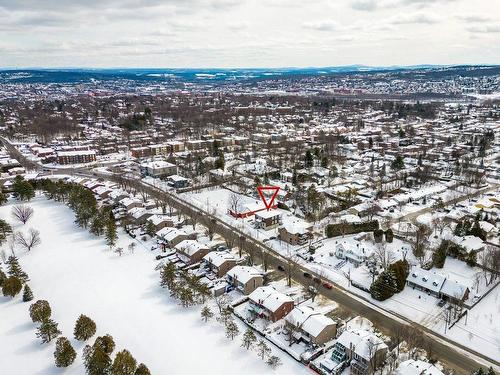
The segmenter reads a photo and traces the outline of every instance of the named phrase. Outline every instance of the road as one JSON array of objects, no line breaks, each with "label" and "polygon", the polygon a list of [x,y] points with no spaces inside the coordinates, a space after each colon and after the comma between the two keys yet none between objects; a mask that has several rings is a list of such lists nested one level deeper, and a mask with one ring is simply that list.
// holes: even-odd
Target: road
[{"label": "road", "polygon": [[[319,288],[320,294],[338,303],[343,309],[371,320],[382,332],[389,335],[396,330],[406,325],[411,325],[420,329],[432,343],[433,354],[448,367],[453,369],[459,374],[469,374],[483,365],[474,359],[474,357],[490,363],[500,369],[500,364],[497,360],[491,359],[472,349],[456,343],[445,337],[432,331],[427,328],[404,317],[385,310],[375,305],[370,301],[359,296],[355,296],[341,286],[306,268],[292,259],[286,258],[273,249],[247,234],[223,221],[219,218],[172,193],[163,191],[154,186],[132,178],[129,183],[139,185],[153,198],[162,201],[179,210],[190,217],[209,218],[213,226],[214,232],[226,239],[233,239],[238,238],[244,245],[244,251],[255,255],[266,254],[269,265],[277,270],[280,265],[286,269],[291,266],[292,272],[292,278],[306,287],[311,285],[311,279],[304,277],[304,271],[323,281],[327,281],[333,285],[333,289]],[[74,170],[55,171],[55,174],[68,174],[68,172],[84,177],[98,177],[116,182],[116,176],[100,173],[92,173],[79,168]],[[11,155],[18,158],[18,150]],[[123,179],[127,177],[119,176]]]}]

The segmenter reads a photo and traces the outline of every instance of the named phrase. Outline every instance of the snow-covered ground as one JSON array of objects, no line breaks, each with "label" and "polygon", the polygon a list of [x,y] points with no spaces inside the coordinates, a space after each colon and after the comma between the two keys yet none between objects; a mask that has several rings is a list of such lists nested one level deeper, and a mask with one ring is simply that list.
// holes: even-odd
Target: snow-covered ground
[{"label": "snow-covered ground", "polygon": [[[138,245],[133,255],[126,251],[121,257],[108,249],[103,238],[97,238],[75,225],[73,212],[64,205],[38,197],[29,203],[36,212],[22,230],[32,227],[41,231],[42,244],[28,253],[17,249],[22,267],[30,276],[30,284],[36,299],[47,299],[51,305],[53,319],[59,323],[59,328],[71,341],[78,353],[77,361],[64,374],[84,374],[81,354],[84,344],[75,341],[72,337],[73,327],[78,316],[83,313],[95,320],[98,328],[97,335],[112,334],[117,345],[115,351],[127,348],[139,362],[145,362],[153,374],[193,374],[197,373],[216,374],[251,374],[271,372],[279,374],[308,374],[309,370],[274,347],[273,354],[280,356],[284,365],[273,371],[255,353],[240,347],[241,340],[238,336],[233,342],[226,338],[223,327],[214,320],[205,324],[200,318],[200,307],[184,309],[168,297],[168,292],[160,288],[153,253]],[[31,322],[28,312],[29,303],[23,303],[19,295],[13,299],[0,297],[0,374],[33,375],[52,375],[64,372],[55,367],[53,359],[54,343],[42,345],[35,335],[36,326]],[[10,215],[11,204],[0,207],[0,217],[12,222]],[[125,249],[132,240],[122,233],[118,245]],[[16,223],[15,229],[21,229]]]}]

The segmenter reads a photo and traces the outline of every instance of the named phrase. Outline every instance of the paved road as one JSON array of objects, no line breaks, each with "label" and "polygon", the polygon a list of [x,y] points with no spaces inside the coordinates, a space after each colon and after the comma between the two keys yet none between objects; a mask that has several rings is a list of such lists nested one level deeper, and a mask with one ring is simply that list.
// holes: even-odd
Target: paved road
[{"label": "paved road", "polygon": [[[500,369],[500,362],[492,360],[470,348],[458,344],[402,316],[386,311],[374,305],[370,301],[353,295],[342,287],[327,280],[334,285],[332,289],[320,288],[319,292],[326,297],[333,300],[346,310],[366,318],[373,322],[380,330],[389,335],[397,329],[408,324],[421,329],[432,342],[434,356],[451,368],[455,369],[458,374],[469,374],[482,365],[470,357],[476,356],[492,363]],[[143,183],[138,180],[131,180],[130,183],[141,184],[151,197],[163,201],[191,217],[210,217],[214,232],[227,239],[244,239],[243,246],[246,252],[256,255],[267,254],[268,264],[276,270],[280,265],[286,269],[290,266],[292,270],[292,278],[306,287],[311,285],[311,279],[303,276],[305,271],[325,281],[323,277],[292,260],[284,257],[271,248],[238,229],[229,225],[218,218],[173,194],[161,190],[149,184]],[[76,169],[72,171],[77,175],[88,177],[98,176],[107,179],[114,180],[112,175],[91,173],[87,171]],[[68,173],[68,171],[62,171],[58,173]],[[457,347],[465,352],[457,350]]]}]

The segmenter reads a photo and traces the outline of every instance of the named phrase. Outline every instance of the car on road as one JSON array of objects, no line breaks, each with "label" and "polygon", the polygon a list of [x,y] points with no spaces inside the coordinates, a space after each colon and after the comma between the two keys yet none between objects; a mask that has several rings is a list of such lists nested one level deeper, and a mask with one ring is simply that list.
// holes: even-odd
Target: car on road
[{"label": "car on road", "polygon": [[282,265],[278,265],[277,269],[282,272],[286,271],[285,270],[285,269]]},{"label": "car on road", "polygon": [[330,283],[326,282],[325,282],[322,284],[324,288],[328,289],[332,289],[333,287]]},{"label": "car on road", "polygon": [[312,278],[312,275],[310,273],[306,272],[304,272],[303,275],[305,278]]}]

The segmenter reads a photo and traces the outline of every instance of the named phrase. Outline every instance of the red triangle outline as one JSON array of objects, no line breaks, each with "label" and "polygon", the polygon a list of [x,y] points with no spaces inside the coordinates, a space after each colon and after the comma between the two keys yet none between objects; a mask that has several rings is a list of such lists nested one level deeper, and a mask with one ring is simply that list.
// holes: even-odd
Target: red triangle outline
[{"label": "red triangle outline", "polygon": [[[257,189],[260,196],[267,210],[269,210],[273,205],[275,199],[280,189],[280,187],[276,186],[258,186]],[[264,190],[274,190],[274,192],[268,204],[266,198],[263,193]]]}]

